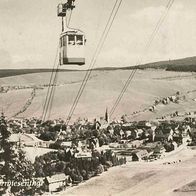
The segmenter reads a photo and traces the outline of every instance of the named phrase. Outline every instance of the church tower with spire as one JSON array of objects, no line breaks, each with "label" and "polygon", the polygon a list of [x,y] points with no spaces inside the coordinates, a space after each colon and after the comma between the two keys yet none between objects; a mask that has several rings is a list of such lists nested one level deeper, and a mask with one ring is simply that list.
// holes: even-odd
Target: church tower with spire
[{"label": "church tower with spire", "polygon": [[105,116],[105,120],[109,125],[110,118],[109,120],[108,108],[106,108]]}]

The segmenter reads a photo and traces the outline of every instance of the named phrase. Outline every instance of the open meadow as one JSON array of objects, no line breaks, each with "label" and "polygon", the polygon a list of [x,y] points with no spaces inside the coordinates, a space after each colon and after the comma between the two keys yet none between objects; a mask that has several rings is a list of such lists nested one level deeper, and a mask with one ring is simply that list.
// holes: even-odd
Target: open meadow
[{"label": "open meadow", "polygon": [[[194,111],[196,106],[196,101],[194,100],[196,97],[196,74],[189,72],[170,72],[162,70],[138,70],[135,75],[129,87],[112,118],[120,118],[123,114],[127,114],[131,120],[144,120],[159,118],[170,114],[175,111],[186,112]],[[106,108],[111,109],[131,71],[132,70],[118,70],[108,71],[101,70],[97,71],[93,71],[74,113],[72,120],[74,120],[80,117],[85,117],[90,119],[97,118],[104,115]],[[30,102],[30,104],[26,104],[31,97],[32,88],[21,89],[17,90],[10,90],[6,93],[0,93],[0,107],[4,110],[7,117],[40,117],[42,113],[45,99],[47,91],[47,87],[35,89],[35,95]],[[83,71],[63,72],[58,73],[58,77],[57,84],[49,118],[61,118],[65,119],[77,93],[85,74],[84,70]],[[50,75],[52,73],[35,73],[29,74],[0,78],[0,86],[42,86],[49,83]],[[171,103],[166,105],[160,104],[157,106],[154,112],[147,111],[153,105],[155,100],[174,95],[178,90],[181,96],[185,96],[185,99],[180,101],[179,103]],[[25,107],[24,112],[21,108]],[[132,115],[135,111],[137,114]]]}]

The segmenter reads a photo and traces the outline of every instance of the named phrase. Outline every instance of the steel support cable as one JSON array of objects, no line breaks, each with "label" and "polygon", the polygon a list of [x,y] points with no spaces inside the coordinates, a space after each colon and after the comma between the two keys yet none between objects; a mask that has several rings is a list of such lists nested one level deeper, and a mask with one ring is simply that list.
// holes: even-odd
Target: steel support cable
[{"label": "steel support cable", "polygon": [[135,68],[133,71],[132,69],[132,71],[128,78],[125,84],[122,89],[120,94],[116,100],[114,105],[111,110],[109,114],[111,115],[109,116],[112,116],[114,112],[122,97],[124,93],[126,88],[127,88],[128,84],[128,82],[127,81],[130,80],[128,81],[132,80],[133,76],[134,77],[136,70]]},{"label": "steel support cable", "polygon": [[43,121],[47,120],[46,119],[47,114],[50,106],[51,104],[53,93],[54,89],[56,85],[56,77],[58,70],[58,66],[55,71],[55,73],[52,85],[51,84],[51,89],[49,95],[48,101],[46,106],[45,113],[43,117]]},{"label": "steel support cable", "polygon": [[[108,34],[114,20],[114,19],[116,16],[122,2],[122,0],[118,1],[118,0],[115,3],[115,4],[109,18],[102,35],[98,45],[95,51],[94,57],[92,59],[89,67],[90,67],[87,71],[81,86],[80,87],[80,88],[77,95],[73,105],[72,106],[72,107],[67,118],[67,124],[68,124],[71,118],[79,100],[81,96],[87,82],[89,78],[92,71],[92,69],[96,61],[96,59],[100,52],[102,48],[106,38]],[[117,7],[117,9],[115,11],[116,5]],[[119,2],[118,7],[117,4],[119,1],[120,3]],[[112,23],[111,21],[112,18]],[[109,24],[109,28],[108,26]]]},{"label": "steel support cable", "polygon": [[53,89],[55,76],[56,74],[56,70],[59,68],[55,68],[55,70],[54,70],[52,79],[51,84],[50,82],[48,89],[49,87],[47,98],[45,105],[44,111],[43,114],[42,121],[44,121],[48,110],[48,106],[51,98],[51,94]]},{"label": "steel support cable", "polygon": [[[83,82],[85,82],[81,93],[79,94],[78,101],[81,96],[87,82],[89,77],[90,77],[91,71],[92,73],[92,68],[91,68],[88,73],[87,79]],[[71,117],[72,116],[75,109],[77,105],[77,101],[76,104],[73,109],[73,111],[70,116],[70,118],[68,118],[67,123],[67,125]],[[93,63],[93,66],[96,62],[96,58]],[[104,41],[105,40],[107,36],[106,34]],[[109,30],[111,28],[111,24],[110,26]],[[122,2],[122,1],[121,0],[121,2]],[[119,6],[120,8],[120,5]],[[116,15],[116,14],[115,13],[115,15]],[[103,43],[104,43],[104,42],[103,41]],[[100,51],[99,50],[99,52],[100,52]]]},{"label": "steel support cable", "polygon": [[150,46],[152,41],[153,41],[154,37],[159,30],[161,26],[168,14],[170,9],[174,2],[174,0],[168,0],[168,3],[167,3],[165,12],[161,16],[159,19],[159,20],[156,25],[150,37],[150,38],[147,43],[145,47],[145,51],[146,49],[147,51]]},{"label": "steel support cable", "polygon": [[[58,54],[58,51],[57,53],[55,60],[55,63],[53,69],[50,80],[50,83],[47,94],[47,99],[45,100],[47,100],[44,105],[44,110],[46,110],[42,116],[43,121],[45,120],[48,110],[49,107],[49,117],[50,115],[52,103],[54,96],[55,87],[57,80],[58,79],[56,79],[59,66],[59,63],[57,66],[56,70],[54,69],[55,67],[56,61]],[[69,17],[68,20],[66,15],[66,27],[69,28],[70,20],[71,22],[72,9]],[[55,71],[54,80],[53,77],[54,71]],[[49,97],[48,99],[48,94],[50,94]],[[59,48],[59,45],[57,50],[57,52]],[[52,87],[51,89],[50,91],[50,87]],[[52,86],[51,84],[52,82]],[[53,81],[52,80],[53,78]]]},{"label": "steel support cable", "polygon": [[[109,27],[108,32],[109,32],[110,28],[111,30],[112,24],[114,21],[114,19],[115,17],[112,19],[112,21]],[[104,43],[108,35],[107,33],[104,37],[103,43]],[[93,63],[93,66],[96,62],[96,57]],[[92,68],[89,73],[89,78],[92,71]],[[100,49],[98,54],[99,54],[103,46],[102,44],[102,47]],[[116,17],[117,12],[116,11],[115,15]],[[120,6],[120,5],[119,3],[118,10]],[[86,85],[87,81],[87,79],[85,82]],[[122,2],[121,0],[120,4]],[[81,94],[80,95],[81,97]],[[79,96],[79,98],[80,98],[80,97]]]},{"label": "steel support cable", "polygon": [[56,65],[56,62],[58,58],[59,47],[59,43],[56,51],[56,53],[55,58],[52,70],[52,73],[51,73],[48,87],[46,96],[43,109],[41,117],[41,118],[43,122],[43,118],[45,114],[45,111],[48,100],[49,95],[52,82],[54,74],[56,67],[55,69]]},{"label": "steel support cable", "polygon": [[[57,75],[59,67],[59,63],[57,66],[57,68],[55,68],[56,62],[58,55],[58,51],[59,47],[58,45],[57,52],[54,65],[50,79],[49,85],[47,93],[46,100],[44,106],[44,110],[42,116],[42,121],[45,121],[48,110],[49,108],[49,117],[50,115],[51,109],[54,96],[55,88],[57,80]],[[66,16],[66,27],[68,28],[71,19],[71,14],[69,18],[68,21]],[[71,12],[72,14],[72,9]]]},{"label": "steel support cable", "polygon": [[[90,76],[92,71],[92,67],[95,65],[97,57],[99,54],[101,50],[106,39],[108,35],[109,30],[110,30],[112,25],[114,21],[115,15],[116,17],[117,12],[115,12],[115,14],[109,27],[106,34],[104,36],[101,47],[99,49],[96,57],[95,57],[91,67],[89,71],[90,72],[87,72],[88,75],[86,80],[84,81],[84,85],[82,91],[79,96],[78,99],[80,98],[87,82]],[[120,5],[122,1],[120,1],[120,4],[119,4],[117,9],[119,9]],[[73,111],[74,111],[77,105],[75,105]]]},{"label": "steel support cable", "polygon": [[[125,85],[122,90],[121,93],[115,103],[115,104],[112,109],[110,113],[112,115],[119,103],[124,93],[128,87],[133,77],[134,76],[130,77],[129,77],[126,84]],[[172,4],[171,5],[169,1],[169,5],[168,3],[167,8],[169,8],[170,10],[170,8]],[[162,23],[161,21],[160,25]],[[134,75],[136,72],[135,70],[135,72]],[[173,2],[172,0],[171,2]]]},{"label": "steel support cable", "polygon": [[48,111],[49,107],[51,103],[51,99],[53,94],[54,88],[56,84],[56,80],[57,74],[59,68],[59,64],[58,64],[56,69],[55,70],[54,76],[51,86],[51,90],[50,90],[48,99],[45,110],[45,113],[43,117],[43,121],[45,121]]},{"label": "steel support cable", "polygon": [[[156,25],[155,28],[150,37],[149,40],[145,46],[144,52],[145,51],[146,52],[150,46],[152,41],[153,41],[155,35],[159,29],[162,23],[162,22],[167,14],[168,11],[167,11],[159,18],[159,20]],[[121,100],[121,99],[123,95],[126,90],[127,87],[129,86],[130,80],[131,79],[133,78],[132,75],[134,71],[132,71],[123,88],[119,96],[115,102],[115,103],[110,112],[111,117],[112,116],[117,106]],[[169,0],[166,6],[166,10],[170,9],[172,1],[170,0]],[[136,66],[141,64],[142,60],[142,58],[136,65]],[[136,68],[136,70],[135,73],[137,70]],[[134,72],[134,74],[133,77],[135,74]]]},{"label": "steel support cable", "polygon": [[[149,48],[151,44],[148,43],[151,43],[153,41],[154,37],[154,32],[157,32],[159,29],[164,20],[165,17],[167,16],[168,12],[168,11],[171,7],[174,1],[175,0],[170,1],[172,0],[170,0],[166,6],[167,11],[166,14],[163,15],[164,17],[161,17],[156,26],[155,29],[151,35],[150,39],[148,40],[152,40],[151,41],[147,43],[145,48],[148,50],[148,48]],[[128,79],[121,92],[114,105],[110,113],[111,117],[112,116],[114,112],[122,98],[124,93],[128,87],[131,81],[137,70],[137,68],[133,76],[128,78]],[[141,62],[140,62],[136,65],[140,65],[141,63],[142,61],[141,59]],[[132,73],[131,74],[132,76]]]},{"label": "steel support cable", "polygon": [[99,46],[102,41],[102,37],[103,37],[107,29],[107,25],[108,26],[111,19],[114,11],[117,4],[118,0],[116,0],[110,15],[106,25],[99,41],[94,54],[89,66],[88,70],[87,70],[81,85],[78,92],[73,104],[71,108],[67,118],[67,121],[68,123],[73,113],[73,110],[76,108],[74,108],[80,94],[84,85],[85,81],[86,80],[88,76],[88,71],[89,73],[92,64],[94,60],[94,57],[97,53]]},{"label": "steel support cable", "polygon": [[[166,6],[166,12],[162,15],[157,24],[155,27],[154,31],[153,32],[150,37],[150,38],[145,47],[145,52],[149,52],[148,51],[156,35],[168,14],[170,9],[172,6],[174,2],[174,0],[169,0]],[[125,84],[119,96],[116,100],[115,103],[110,112],[111,117],[112,116],[117,107],[123,96],[135,74],[137,70],[136,68],[134,72],[132,71]],[[141,64],[142,62],[142,57],[139,62],[135,65],[137,66]]]},{"label": "steel support cable", "polygon": [[55,74],[54,82],[52,88],[50,102],[48,108],[49,112],[48,113],[48,118],[50,118],[51,112],[51,110],[53,106],[53,102],[56,88],[58,79],[59,68],[58,70],[59,66],[59,64]]},{"label": "steel support cable", "polygon": [[[97,58],[101,51],[101,49],[102,49],[107,38],[109,32],[113,24],[115,18],[121,5],[122,1],[122,0],[119,2],[121,3],[119,3],[115,13],[110,24],[109,23],[109,27],[106,34],[104,36],[101,47],[100,47],[97,55],[95,59],[94,60],[93,67],[96,62]],[[92,73],[92,70],[91,71]]]}]

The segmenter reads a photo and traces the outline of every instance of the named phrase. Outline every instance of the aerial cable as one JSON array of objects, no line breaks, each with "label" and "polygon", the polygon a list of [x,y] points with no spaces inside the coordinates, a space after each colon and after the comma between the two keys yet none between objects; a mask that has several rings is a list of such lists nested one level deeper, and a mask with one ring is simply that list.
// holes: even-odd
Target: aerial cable
[{"label": "aerial cable", "polygon": [[104,43],[106,40],[109,32],[111,28],[115,18],[119,9],[122,2],[122,0],[121,0],[119,4],[118,3],[117,11],[115,13],[113,18],[112,19],[111,24],[110,22],[109,27],[107,32],[104,37],[102,42],[103,42],[100,48],[99,49],[98,53],[95,59],[94,64],[95,64],[97,60],[97,56],[100,54],[101,50],[103,47]]},{"label": "aerial cable", "polygon": [[[54,93],[57,79],[57,74],[59,67],[59,62],[56,68],[56,63],[58,55],[59,45],[57,48],[57,52],[55,58],[54,64],[50,78],[50,79],[49,83],[46,97],[44,105],[44,107],[41,118],[43,122],[44,121],[45,121],[48,110],[51,110],[52,102],[54,97]],[[72,10],[71,8],[71,12],[68,19],[66,15],[66,27],[70,29],[74,29],[69,27],[69,26],[71,19],[72,14]],[[62,31],[66,30],[64,28],[64,20],[62,16]],[[82,30],[76,29],[73,30],[77,30],[81,31]]]},{"label": "aerial cable", "polygon": [[[151,41],[147,42],[145,49],[148,50],[155,36],[155,34],[159,29],[161,25],[165,19],[168,13],[168,12],[172,5],[174,1],[175,0],[170,0],[167,5],[166,7],[167,11],[166,9],[166,14],[163,15],[163,17],[161,17],[156,26],[155,29],[151,35],[150,39],[149,40]],[[111,117],[112,116],[114,112],[122,98],[131,81],[137,70],[136,68],[134,74],[132,70],[132,72],[127,80],[127,81],[122,90],[113,107],[110,112]],[[141,61],[136,65],[140,65],[142,61],[141,59]],[[132,75],[133,73],[133,77]]]},{"label": "aerial cable", "polygon": [[44,105],[44,108],[42,116],[42,121],[46,120],[45,119],[45,117],[47,113],[48,109],[48,105],[50,101],[51,97],[52,90],[53,90],[55,76],[56,74],[56,70],[59,68],[57,67],[52,71],[51,76],[51,80],[48,86],[48,89]]},{"label": "aerial cable", "polygon": [[[49,110],[48,114],[48,118],[50,118],[52,106],[53,106],[53,102],[56,88],[57,84],[58,78],[59,69],[57,68],[54,79],[54,82],[52,88],[50,102],[48,107],[49,109],[47,110]],[[59,65],[58,66],[59,68]]]},{"label": "aerial cable", "polygon": [[96,59],[100,52],[106,39],[109,32],[116,16],[122,2],[122,0],[119,1],[117,0],[116,1],[113,7],[113,8],[106,25],[100,39],[95,51],[94,55],[90,63],[89,69],[87,71],[84,78],[77,95],[72,106],[68,116],[67,119],[67,124],[68,124],[72,116],[75,109],[82,94],[86,84],[89,78],[92,71],[92,69],[96,62]]},{"label": "aerial cable", "polygon": [[[171,8],[173,1],[169,0],[166,6],[166,12],[160,17],[158,23],[157,21],[157,25],[156,25],[154,30],[151,35],[149,40],[145,46],[145,51],[146,53],[149,47],[150,47],[151,43],[153,40],[155,36],[155,35],[159,29],[161,25],[166,17],[170,8]],[[127,80],[127,81],[122,90],[113,107],[110,112],[111,117],[112,115],[120,101],[123,95],[126,90],[126,89],[129,85],[129,84],[133,77],[132,78],[131,74],[132,76],[133,70],[129,77]],[[136,65],[136,66],[141,64],[142,63],[142,59],[140,59]],[[134,72],[134,75],[133,76],[136,74]]]},{"label": "aerial cable", "polygon": [[[123,95],[126,90],[127,86],[128,88],[129,83],[127,82],[126,81],[125,85],[124,85],[122,90],[120,94],[115,102],[115,103],[111,110],[109,114],[110,116],[110,118],[113,114],[121,99]],[[133,78],[136,72],[136,69],[132,70],[131,75],[130,73],[129,77],[127,81],[131,81]]]},{"label": "aerial cable", "polygon": [[[164,13],[160,18],[153,32],[150,37],[150,38],[145,47],[145,53],[148,52],[149,49],[155,37],[161,26],[166,18],[168,14],[170,9],[172,6],[174,2],[174,0],[169,0],[166,6],[166,12],[164,12]],[[115,103],[110,112],[110,115],[111,117],[119,104],[125,92],[130,84],[130,83],[132,80],[137,70],[138,69],[136,69],[132,71],[125,84],[119,96],[116,100]],[[140,65],[142,62],[142,58],[141,58],[137,65],[136,66]]]},{"label": "aerial cable", "polygon": [[53,81],[51,86],[51,90],[50,91],[48,100],[46,106],[45,112],[43,117],[43,121],[45,121],[48,111],[50,107],[53,95],[55,87],[56,87],[56,79],[58,70],[58,66],[55,71],[55,73]]},{"label": "aerial cable", "polygon": [[91,66],[92,65],[87,73],[87,77],[84,81],[84,85],[82,86],[82,90],[79,95],[77,100],[76,101],[76,105],[74,105],[73,110],[70,116],[68,116],[68,121],[67,119],[68,123],[70,119],[73,114],[74,111],[77,105],[77,103],[82,94],[82,93],[87,82],[89,77],[90,77],[91,71],[92,73],[92,68],[96,62],[96,59],[101,50],[105,40],[111,27],[115,17],[122,1],[120,1],[120,2],[117,9],[116,10],[115,14],[114,15],[111,23],[109,27],[108,29],[107,27],[107,31],[103,38],[102,43],[101,41],[101,46],[102,47],[98,48],[98,52],[97,54],[92,61],[92,62]]},{"label": "aerial cable", "polygon": [[43,116],[44,117],[47,104],[49,96],[49,95],[51,88],[51,84],[53,83],[53,79],[56,68],[56,62],[58,58],[59,47],[59,43],[56,51],[56,53],[55,58],[52,70],[50,77],[50,78],[49,82],[46,96],[44,104],[43,111],[41,117],[42,121],[43,120]]},{"label": "aerial cable", "polygon": [[161,26],[168,14],[170,9],[172,6],[174,2],[174,0],[168,0],[168,2],[166,6],[166,10],[163,14],[159,19],[159,20],[156,25],[150,37],[150,38],[147,43],[145,47],[145,51],[146,49],[147,51],[150,46],[152,41],[153,41],[154,37],[159,30]]},{"label": "aerial cable", "polygon": [[49,93],[48,100],[45,108],[45,112],[43,116],[43,121],[45,121],[47,113],[48,113],[48,110],[51,104],[52,98],[54,91],[55,86],[56,88],[57,74],[57,73],[59,69],[59,65],[58,63],[56,70],[55,68],[55,72],[53,80],[51,85],[51,89]]},{"label": "aerial cable", "polygon": [[[59,65],[59,63],[56,68],[56,62],[58,58],[59,46],[60,43],[59,43],[57,48],[55,58],[54,63],[51,74],[48,87],[46,96],[43,109],[41,117],[42,121],[44,121],[46,116],[49,105],[51,105],[50,103],[51,101],[51,97],[53,93],[54,95],[53,91],[55,82],[56,75],[58,71]],[[69,28],[68,26],[69,26],[71,18],[72,13],[72,9],[71,12],[71,13],[69,17],[68,24],[67,21],[67,16],[66,19],[66,27]],[[64,21],[62,16],[62,31],[64,31]]]},{"label": "aerial cable", "polygon": [[94,57],[95,57],[99,49],[100,45],[102,41],[102,38],[105,34],[107,30],[107,28],[111,20],[113,14],[115,10],[116,6],[118,2],[118,0],[116,0],[115,4],[114,5],[111,13],[106,25],[99,41],[97,46],[93,57],[90,63],[89,69],[87,71],[81,85],[77,95],[75,99],[69,114],[67,118],[68,123],[70,119],[76,106],[75,106],[77,103],[79,99],[80,95],[83,90],[83,89],[85,82],[89,76],[89,72],[92,70],[90,70],[94,61]]},{"label": "aerial cable", "polygon": [[56,67],[56,71],[55,69],[53,80],[51,86],[50,84],[50,88],[47,101],[46,104],[44,112],[42,119],[42,121],[45,121],[46,119],[46,114],[47,116],[49,106],[51,101],[51,97],[53,92],[53,90],[55,83],[56,73],[57,69]]}]

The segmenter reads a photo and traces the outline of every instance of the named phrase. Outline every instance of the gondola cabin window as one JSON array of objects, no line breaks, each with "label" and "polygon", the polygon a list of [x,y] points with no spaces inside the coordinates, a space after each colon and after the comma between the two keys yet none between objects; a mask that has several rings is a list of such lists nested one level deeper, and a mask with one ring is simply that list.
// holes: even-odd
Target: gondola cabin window
[{"label": "gondola cabin window", "polygon": [[83,35],[77,35],[76,38],[76,44],[79,45],[84,45],[84,42]]},{"label": "gondola cabin window", "polygon": [[75,45],[75,35],[68,35],[68,44],[71,45]]}]

